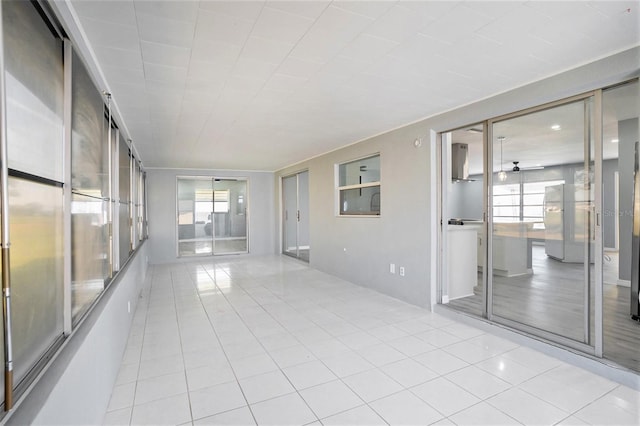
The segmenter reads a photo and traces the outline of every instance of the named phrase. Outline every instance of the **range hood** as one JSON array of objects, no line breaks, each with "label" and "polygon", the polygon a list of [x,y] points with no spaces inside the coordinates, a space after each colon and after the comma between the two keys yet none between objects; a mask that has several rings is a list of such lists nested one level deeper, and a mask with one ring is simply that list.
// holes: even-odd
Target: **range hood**
[{"label": "range hood", "polygon": [[468,144],[460,143],[453,143],[451,146],[451,155],[452,165],[451,169],[452,175],[452,179],[454,182],[465,181],[473,181],[469,179]]}]

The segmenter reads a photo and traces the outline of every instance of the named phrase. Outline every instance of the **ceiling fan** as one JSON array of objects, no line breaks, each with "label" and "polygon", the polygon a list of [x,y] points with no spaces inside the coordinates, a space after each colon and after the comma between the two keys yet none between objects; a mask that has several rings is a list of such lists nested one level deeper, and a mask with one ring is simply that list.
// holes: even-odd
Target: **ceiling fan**
[{"label": "ceiling fan", "polygon": [[512,172],[517,173],[521,171],[541,170],[544,169],[544,166],[521,167],[518,165],[519,161],[514,161],[512,162],[514,165],[512,169]]}]

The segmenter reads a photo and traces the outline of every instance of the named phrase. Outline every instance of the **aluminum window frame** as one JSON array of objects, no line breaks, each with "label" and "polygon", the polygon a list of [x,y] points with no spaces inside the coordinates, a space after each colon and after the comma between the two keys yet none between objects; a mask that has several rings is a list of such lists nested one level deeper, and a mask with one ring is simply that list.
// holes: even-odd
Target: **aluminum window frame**
[{"label": "aluminum window frame", "polygon": [[[365,218],[379,218],[382,214],[381,198],[382,180],[382,156],[379,151],[375,153],[371,154],[335,164],[334,168],[335,188],[335,216],[338,217]],[[378,205],[379,203],[379,209],[377,214],[372,214],[373,210],[361,214],[353,213],[343,213],[343,209],[341,207],[341,195],[344,191],[348,191],[356,189],[374,188],[375,187],[379,188],[378,194],[379,196]],[[379,168],[380,168],[378,179],[377,181],[345,185],[340,186],[340,167],[366,160],[372,159],[378,157]]]}]

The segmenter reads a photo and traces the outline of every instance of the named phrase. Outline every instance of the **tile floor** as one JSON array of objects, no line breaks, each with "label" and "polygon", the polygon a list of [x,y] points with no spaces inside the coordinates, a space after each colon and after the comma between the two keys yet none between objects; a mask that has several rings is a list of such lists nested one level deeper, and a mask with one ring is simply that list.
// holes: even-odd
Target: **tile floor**
[{"label": "tile floor", "polygon": [[104,424],[243,425],[398,425],[459,424],[488,425],[515,424],[545,425],[610,424],[640,424],[640,393],[583,370],[498,337],[318,271],[288,256],[219,258],[150,267],[151,286],[140,301]]}]

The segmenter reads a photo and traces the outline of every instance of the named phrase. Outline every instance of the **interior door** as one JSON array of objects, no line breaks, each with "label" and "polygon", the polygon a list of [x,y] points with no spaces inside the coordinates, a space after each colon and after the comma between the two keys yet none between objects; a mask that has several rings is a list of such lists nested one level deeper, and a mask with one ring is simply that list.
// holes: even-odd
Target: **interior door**
[{"label": "interior door", "polygon": [[298,174],[298,255],[299,258],[308,262],[310,255],[309,202],[309,194],[308,189],[309,175],[308,171],[306,171]]},{"label": "interior door", "polygon": [[297,203],[297,175],[286,177],[282,179],[283,193],[283,253],[291,256],[298,257],[297,229],[298,225],[297,217],[298,213]]},{"label": "interior door", "polygon": [[309,174],[307,170],[294,175],[282,178],[283,208],[283,254],[295,257],[309,262],[310,256],[309,205]]}]

